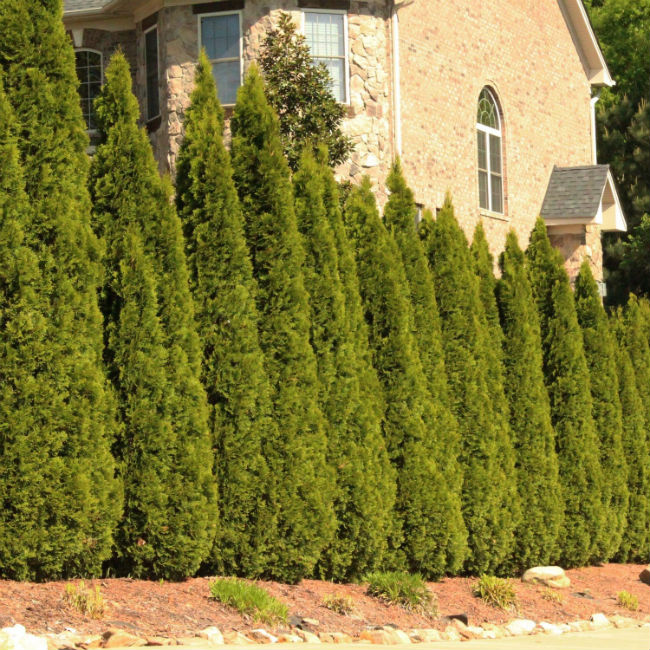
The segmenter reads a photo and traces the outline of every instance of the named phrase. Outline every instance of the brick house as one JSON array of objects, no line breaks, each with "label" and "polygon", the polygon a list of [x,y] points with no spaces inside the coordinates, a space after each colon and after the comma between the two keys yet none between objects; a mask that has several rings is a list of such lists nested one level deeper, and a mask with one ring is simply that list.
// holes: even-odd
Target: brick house
[{"label": "brick house", "polygon": [[339,176],[356,180],[367,173],[375,180],[379,202],[385,201],[384,183],[391,161],[400,154],[407,178],[419,204],[436,210],[450,191],[461,223],[470,237],[477,222],[482,219],[493,253],[501,251],[508,229],[514,228],[524,246],[537,216],[541,214],[573,277],[584,256],[590,259],[597,279],[602,280],[601,231],[627,228],[608,166],[597,165],[595,138],[595,106],[600,88],[614,84],[581,0],[279,0],[219,0],[211,3],[188,0],[65,0],[64,20],[76,47],[82,106],[91,134],[93,129],[92,98],[100,89],[104,67],[112,51],[120,45],[131,63],[142,114],[162,170],[173,172],[200,46],[207,48],[223,104],[232,105],[247,66],[256,56],[265,33],[281,9],[291,13],[308,40],[316,59],[327,64],[333,78],[333,92],[347,107],[346,130],[356,144],[351,161],[338,170]]}]

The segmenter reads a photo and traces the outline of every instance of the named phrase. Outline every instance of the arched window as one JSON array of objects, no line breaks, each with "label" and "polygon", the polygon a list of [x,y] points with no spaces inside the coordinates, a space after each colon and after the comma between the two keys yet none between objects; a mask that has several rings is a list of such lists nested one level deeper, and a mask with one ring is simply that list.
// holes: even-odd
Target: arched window
[{"label": "arched window", "polygon": [[503,188],[502,129],[497,103],[493,94],[487,87],[481,91],[478,103],[477,120],[478,164],[479,202],[481,208],[497,213],[504,213]]},{"label": "arched window", "polygon": [[87,49],[83,49],[75,51],[76,63],[76,70],[79,81],[79,92],[82,111],[88,131],[93,131],[97,130],[93,103],[95,99],[99,94],[101,89],[103,73],[102,66],[102,54],[96,51]]}]

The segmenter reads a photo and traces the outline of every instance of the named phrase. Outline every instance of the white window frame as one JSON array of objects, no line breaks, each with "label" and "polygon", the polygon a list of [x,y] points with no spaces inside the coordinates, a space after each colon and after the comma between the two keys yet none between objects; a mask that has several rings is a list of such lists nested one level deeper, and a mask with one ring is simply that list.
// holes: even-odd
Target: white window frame
[{"label": "white window frame", "polygon": [[[489,87],[485,87],[481,89],[481,93],[486,89],[495,107],[495,112],[499,128],[497,129],[483,125],[476,121],[476,130],[486,133],[486,157],[487,166],[486,170],[481,170],[478,166],[478,155],[477,158],[477,184],[480,171],[487,171],[488,183],[488,209],[480,205],[480,184],[478,185],[479,195],[479,206],[481,210],[486,210],[498,215],[505,215],[504,174],[503,135],[503,126],[499,106],[495,95]],[[499,137],[499,150],[501,165],[501,171],[498,175],[501,183],[501,193],[502,207],[501,211],[493,210],[492,199],[492,183],[491,154],[490,134]],[[478,140],[477,138],[476,147],[478,153]]]},{"label": "white window frame", "polygon": [[[161,116],[162,112],[160,93],[160,82],[161,78],[160,69],[160,33],[157,23],[143,31],[143,36],[145,72],[145,105],[147,117],[145,122],[149,122],[154,120]],[[157,72],[158,76],[158,112],[156,115],[149,117],[149,97],[147,71],[148,73],[147,52],[146,40],[147,34],[155,30],[157,31],[156,46],[157,44],[157,64],[158,68]]]},{"label": "white window frame", "polygon": [[[243,55],[243,42],[242,19],[242,10],[233,10],[229,11],[202,13],[197,16],[197,25],[198,33],[199,53],[203,47],[202,40],[202,19],[212,17],[218,17],[230,15],[237,15],[239,26],[239,55],[238,59],[240,64],[240,76],[239,83],[241,88],[243,81],[243,70],[244,66]],[[212,67],[215,63],[228,62],[232,62],[236,60],[234,57],[222,59],[209,59]],[[234,106],[234,102],[229,104],[224,104],[224,106]]]},{"label": "white window frame", "polygon": [[350,105],[350,75],[349,52],[348,10],[342,9],[320,9],[302,8],[301,13],[301,32],[306,37],[305,20],[305,14],[308,13],[334,14],[343,15],[344,19],[343,30],[344,28],[344,57],[335,57],[344,59],[344,78],[345,96],[344,101],[340,102],[343,105]]},{"label": "white window frame", "polygon": [[[90,52],[99,55],[100,59],[100,87],[104,86],[104,75],[103,54],[101,51],[91,48],[83,47],[75,48],[75,55],[79,52]],[[86,129],[87,133],[94,135],[99,133],[98,129]],[[76,73],[76,57],[75,59],[75,75]]]}]

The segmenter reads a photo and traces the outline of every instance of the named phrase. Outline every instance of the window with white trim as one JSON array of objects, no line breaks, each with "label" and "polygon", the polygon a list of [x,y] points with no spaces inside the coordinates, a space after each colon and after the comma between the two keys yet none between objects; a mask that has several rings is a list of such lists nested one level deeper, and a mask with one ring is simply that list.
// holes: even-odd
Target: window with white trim
[{"label": "window with white trim", "polygon": [[315,63],[323,63],[328,70],[332,79],[332,92],[337,101],[341,103],[348,103],[348,64],[347,41],[347,13],[343,11],[328,11],[304,10],[304,33]]},{"label": "window with white trim", "polygon": [[237,91],[241,84],[241,16],[240,11],[199,15],[199,22],[200,45],[205,49],[212,64],[213,75],[217,85],[219,99],[222,104],[230,105],[236,103]]},{"label": "window with white trim", "polygon": [[94,106],[94,101],[101,91],[103,75],[103,63],[102,54],[98,51],[87,49],[81,49],[75,51],[76,72],[79,80],[79,91],[81,107],[87,130],[92,132],[97,130],[96,117]]},{"label": "window with white trim", "polygon": [[158,30],[156,25],[145,32],[145,61],[146,83],[146,116],[148,120],[158,117],[160,113],[159,88],[159,53]]},{"label": "window with white trim", "polygon": [[479,201],[480,208],[493,212],[504,213],[503,184],[502,135],[502,127],[497,103],[493,93],[487,88],[483,88],[479,98],[477,116],[478,166]]}]

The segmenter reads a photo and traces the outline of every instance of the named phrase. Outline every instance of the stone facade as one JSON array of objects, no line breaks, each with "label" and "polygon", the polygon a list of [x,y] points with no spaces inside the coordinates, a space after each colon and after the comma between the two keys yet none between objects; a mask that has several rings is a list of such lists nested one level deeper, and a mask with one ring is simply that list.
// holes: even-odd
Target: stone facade
[{"label": "stone facade", "polygon": [[551,244],[560,251],[566,261],[566,267],[571,279],[574,280],[578,274],[583,260],[588,259],[595,278],[598,282],[603,282],[603,254],[600,227],[594,223],[583,226],[578,225],[572,226],[552,226],[548,228]]},{"label": "stone facade", "polygon": [[[495,260],[503,247],[507,232],[513,227],[524,247],[543,203],[552,167],[592,164],[591,85],[560,0],[419,0],[397,4],[399,47],[395,49],[396,25],[392,19],[393,3],[389,0],[349,0],[348,39],[349,107],[344,129],[356,145],[350,161],[336,170],[340,178],[357,181],[366,173],[373,179],[380,204],[386,202],[385,180],[400,143],[404,171],[419,203],[434,210],[442,205],[446,193],[451,192],[458,218],[469,239],[477,223],[482,220]],[[125,51],[135,71],[135,90],[144,109],[145,100],[144,27],[158,24],[161,116],[147,126],[161,171],[173,174],[192,86],[199,49],[199,19],[193,3],[148,1],[141,6],[158,7],[156,14],[134,16],[134,31],[84,30],[84,46],[102,51],[106,60],[118,45]],[[491,213],[479,208],[476,121],[477,103],[482,87],[490,87],[499,103],[503,128],[504,214]],[[281,11],[289,12],[300,26],[302,0],[246,0],[241,15],[244,71],[257,56],[266,33]],[[602,255],[598,225],[553,233],[554,242],[563,252],[572,275],[584,254],[591,260],[597,278],[602,279]],[[343,0],[315,0],[307,6],[341,6]],[[396,89],[394,68],[398,54],[401,82]],[[402,113],[399,126],[396,121],[396,100]],[[204,11],[214,11],[216,3],[207,3]]]}]

